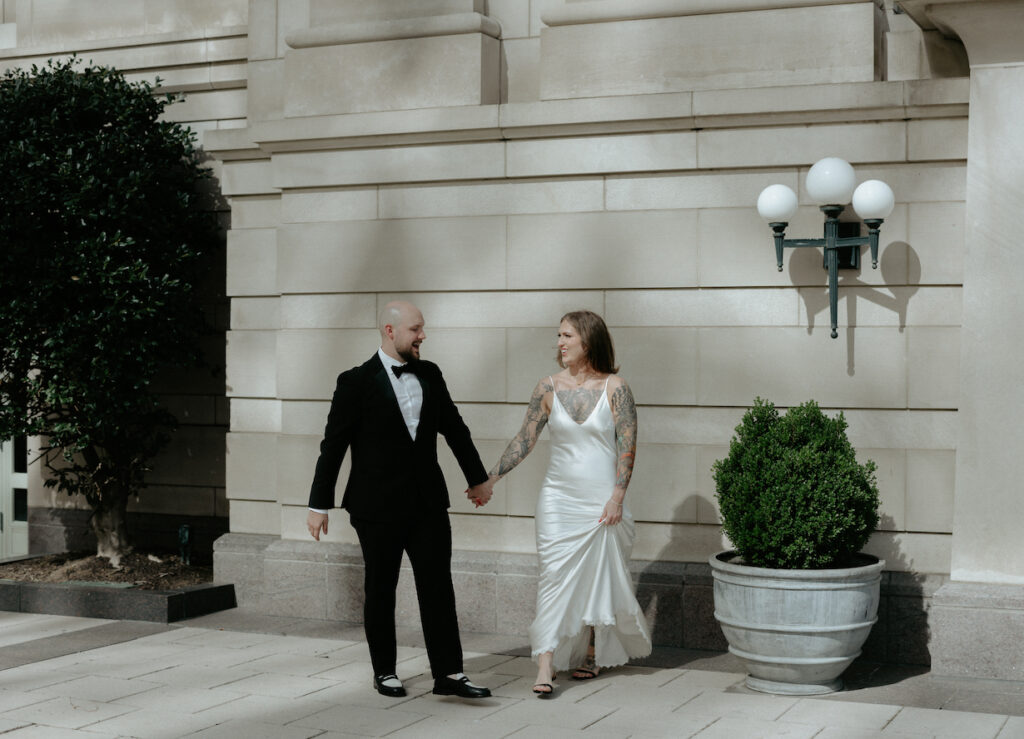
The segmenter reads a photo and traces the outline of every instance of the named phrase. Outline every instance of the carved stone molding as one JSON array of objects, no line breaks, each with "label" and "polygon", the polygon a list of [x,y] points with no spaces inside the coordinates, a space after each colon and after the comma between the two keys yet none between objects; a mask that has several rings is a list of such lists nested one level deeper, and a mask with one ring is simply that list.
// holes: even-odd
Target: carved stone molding
[{"label": "carved stone molding", "polygon": [[959,39],[966,48],[971,66],[990,64],[1024,62],[1024,36],[1019,32],[1024,26],[1024,3],[1020,0],[901,0],[899,5],[924,31],[935,30],[948,37]]}]

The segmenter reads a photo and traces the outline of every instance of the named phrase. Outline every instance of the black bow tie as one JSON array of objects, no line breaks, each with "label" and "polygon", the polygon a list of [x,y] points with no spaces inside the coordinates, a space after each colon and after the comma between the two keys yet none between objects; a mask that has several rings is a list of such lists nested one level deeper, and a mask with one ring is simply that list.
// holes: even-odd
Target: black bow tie
[{"label": "black bow tie", "polygon": [[408,372],[415,375],[419,373],[419,368],[415,363],[411,362],[404,365],[393,365],[391,368],[396,378],[400,378],[404,372]]}]

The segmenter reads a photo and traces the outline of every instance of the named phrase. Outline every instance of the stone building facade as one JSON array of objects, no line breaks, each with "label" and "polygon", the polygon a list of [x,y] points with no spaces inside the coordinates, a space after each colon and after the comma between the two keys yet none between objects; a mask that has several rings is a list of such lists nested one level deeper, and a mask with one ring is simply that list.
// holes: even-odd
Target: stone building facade
[{"label": "stone building facade", "polygon": [[[755,395],[785,406],[813,398],[826,410],[844,410],[858,454],[878,462],[883,522],[867,548],[887,561],[880,618],[866,649],[876,659],[931,664],[934,672],[1019,680],[1024,653],[1006,636],[1024,625],[1024,550],[1015,527],[1023,519],[1019,365],[1024,351],[1013,295],[1014,213],[1024,185],[1024,147],[1017,132],[1024,96],[1024,2],[1009,0],[305,0],[4,0],[0,60],[10,66],[76,51],[187,92],[188,101],[170,112],[198,129],[230,206],[225,285],[230,302],[226,394],[231,408],[225,467],[231,531],[216,542],[216,577],[235,583],[241,602],[273,614],[357,621],[361,615],[361,559],[345,515],[335,515],[328,542],[313,543],[304,529],[306,496],[336,374],[366,359],[376,349],[375,312],[394,296],[416,301],[428,319],[425,356],[439,362],[488,466],[517,430],[532,386],[553,370],[554,329],[562,312],[587,307],[604,315],[640,407],[640,449],[628,500],[638,522],[633,564],[641,598],[660,644],[719,648],[724,643],[713,621],[707,557],[723,547],[710,471]],[[466,487],[446,449],[441,449],[452,493],[456,589],[463,629],[524,634],[532,614],[536,574],[532,515],[546,460],[544,441],[521,469],[499,485],[492,504],[476,510],[459,493]],[[880,267],[840,274],[839,339],[829,339],[826,275],[814,250],[796,250],[778,273],[769,231],[753,207],[761,188],[780,181],[802,195],[789,236],[818,237],[823,218],[802,187],[807,168],[824,155],[849,159],[860,179],[885,179],[896,193],[896,209],[883,225]],[[399,622],[419,622],[409,577],[402,574]]]}]

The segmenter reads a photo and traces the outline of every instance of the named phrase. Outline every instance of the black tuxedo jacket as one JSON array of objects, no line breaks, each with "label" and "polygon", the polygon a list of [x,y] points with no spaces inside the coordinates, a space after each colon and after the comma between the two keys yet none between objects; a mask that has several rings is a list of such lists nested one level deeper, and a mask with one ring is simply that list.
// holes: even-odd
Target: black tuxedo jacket
[{"label": "black tuxedo jacket", "polygon": [[471,435],[452,400],[439,368],[431,362],[420,360],[418,376],[423,390],[423,400],[416,440],[410,436],[385,367],[376,352],[366,363],[340,374],[332,401],[309,498],[309,507],[326,510],[334,507],[336,482],[346,451],[351,448],[351,469],[341,505],[354,517],[369,520],[386,521],[428,510],[446,509],[450,504],[444,478],[437,459],[437,435],[442,433],[455,456],[470,486],[484,482],[488,475],[472,442]]}]

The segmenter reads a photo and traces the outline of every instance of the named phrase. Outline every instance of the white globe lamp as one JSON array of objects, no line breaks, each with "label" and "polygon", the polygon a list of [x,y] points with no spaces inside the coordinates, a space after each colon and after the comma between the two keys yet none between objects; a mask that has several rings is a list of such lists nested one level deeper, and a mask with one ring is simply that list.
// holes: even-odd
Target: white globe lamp
[{"label": "white globe lamp", "polygon": [[774,184],[765,188],[760,194],[757,201],[757,209],[760,216],[770,222],[788,222],[797,210],[798,204],[798,198],[795,192],[786,185]]},{"label": "white globe lamp", "polygon": [[882,220],[890,215],[894,207],[895,200],[893,191],[887,184],[879,180],[867,180],[859,185],[854,192],[852,198],[852,204],[855,211],[862,220]]},{"label": "white globe lamp", "polygon": [[808,193],[812,200],[821,205],[842,205],[850,202],[856,183],[854,168],[845,160],[835,157],[827,157],[816,162],[807,173],[805,184]]}]

